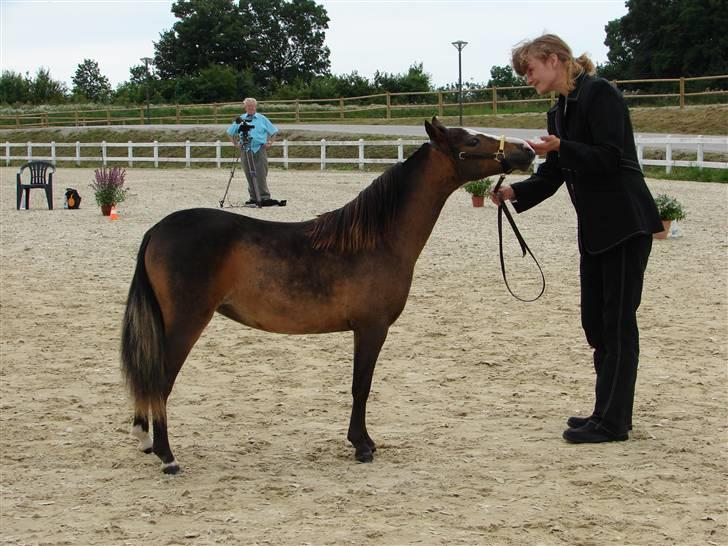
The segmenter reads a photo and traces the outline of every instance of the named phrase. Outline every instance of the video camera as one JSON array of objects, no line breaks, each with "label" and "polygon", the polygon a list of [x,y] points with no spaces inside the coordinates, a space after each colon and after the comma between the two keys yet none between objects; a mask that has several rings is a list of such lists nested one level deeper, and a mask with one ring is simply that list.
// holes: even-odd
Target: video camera
[{"label": "video camera", "polygon": [[235,118],[235,123],[239,124],[238,132],[244,134],[242,135],[247,136],[247,133],[256,126],[252,124],[251,125],[250,120],[242,118],[239,116]]}]

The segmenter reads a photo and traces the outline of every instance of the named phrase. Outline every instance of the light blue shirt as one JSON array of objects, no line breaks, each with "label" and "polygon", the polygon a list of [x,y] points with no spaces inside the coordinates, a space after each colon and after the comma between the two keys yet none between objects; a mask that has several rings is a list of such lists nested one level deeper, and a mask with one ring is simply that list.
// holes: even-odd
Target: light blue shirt
[{"label": "light blue shirt", "polygon": [[[251,149],[253,153],[258,152],[261,147],[267,143],[269,136],[276,134],[278,130],[267,117],[262,114],[256,112],[253,116],[251,120],[247,113],[239,116],[250,124],[254,125],[254,128],[249,131],[249,135],[251,139]],[[234,121],[227,130],[227,134],[232,137],[238,135],[239,124]]]}]

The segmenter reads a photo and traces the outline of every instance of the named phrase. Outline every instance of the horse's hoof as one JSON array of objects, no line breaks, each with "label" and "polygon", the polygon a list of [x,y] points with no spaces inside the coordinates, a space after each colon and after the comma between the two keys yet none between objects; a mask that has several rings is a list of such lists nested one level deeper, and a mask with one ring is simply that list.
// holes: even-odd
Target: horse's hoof
[{"label": "horse's hoof", "polygon": [[367,451],[358,452],[355,454],[355,458],[358,462],[365,463],[369,463],[373,462],[373,454],[371,450],[365,450]]},{"label": "horse's hoof", "polygon": [[173,459],[173,461],[169,463],[163,463],[162,465],[162,469],[163,473],[168,474],[172,474],[172,475],[176,474],[180,471],[180,467],[178,463]]}]

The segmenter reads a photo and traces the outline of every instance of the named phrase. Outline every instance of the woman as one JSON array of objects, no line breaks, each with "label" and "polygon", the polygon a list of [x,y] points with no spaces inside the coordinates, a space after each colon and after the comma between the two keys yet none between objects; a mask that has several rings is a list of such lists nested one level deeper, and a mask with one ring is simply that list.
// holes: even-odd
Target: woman
[{"label": "woman", "polygon": [[536,173],[524,181],[505,186],[491,199],[497,204],[502,200],[510,200],[518,213],[525,211],[551,196],[565,182],[577,214],[580,263],[582,325],[593,353],[596,376],[596,399],[593,413],[586,417],[569,417],[563,439],[573,443],[594,443],[626,440],[632,427],[632,412],[640,341],[635,313],[640,303],[644,274],[652,244],[652,234],[663,229],[654,201],[646,185],[637,159],[633,132],[627,107],[619,91],[606,80],[594,76],[594,65],[586,55],[574,59],[568,45],[556,35],[547,34],[519,44],[512,51],[512,67],[541,95],[554,91],[559,94],[558,102],[547,114],[548,134],[538,142],[528,142],[538,154],[547,156]]}]

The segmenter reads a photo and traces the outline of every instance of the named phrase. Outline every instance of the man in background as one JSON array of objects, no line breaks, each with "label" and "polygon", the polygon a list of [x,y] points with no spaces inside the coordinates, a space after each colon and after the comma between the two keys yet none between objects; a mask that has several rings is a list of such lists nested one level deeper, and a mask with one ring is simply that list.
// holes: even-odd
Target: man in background
[{"label": "man in background", "polygon": [[[241,136],[239,130],[240,126],[243,121],[254,127],[248,133],[251,152],[252,152],[255,175],[254,179],[244,151],[242,161],[248,183],[249,199],[245,205],[258,204],[258,197],[263,206],[280,203],[271,199],[270,192],[267,185],[268,164],[267,157],[267,150],[275,140],[278,130],[266,116],[257,112],[257,99],[249,97],[244,100],[245,113],[235,120],[227,130],[231,143],[236,146],[240,146]],[[254,186],[257,180],[257,194]]]}]

